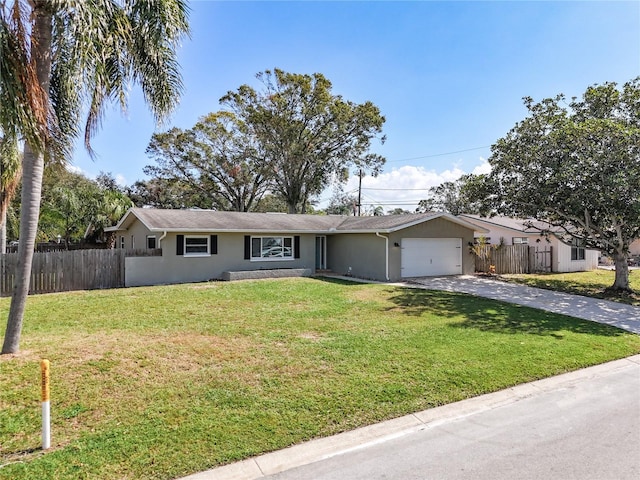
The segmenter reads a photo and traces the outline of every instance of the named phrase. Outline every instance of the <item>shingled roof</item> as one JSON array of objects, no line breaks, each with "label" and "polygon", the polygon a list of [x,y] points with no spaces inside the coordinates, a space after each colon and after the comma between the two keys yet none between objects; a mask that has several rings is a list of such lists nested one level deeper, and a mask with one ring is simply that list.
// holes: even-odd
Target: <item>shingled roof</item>
[{"label": "shingled roof", "polygon": [[552,233],[564,231],[561,228],[553,226],[547,223],[533,219],[522,219],[502,216],[486,217],[470,214],[463,214],[459,216],[468,219],[472,222],[477,221],[481,221],[487,224],[490,224],[509,229],[522,233],[539,233],[542,231],[548,231]]},{"label": "shingled roof", "polygon": [[151,231],[174,232],[248,232],[327,233],[337,232],[344,233],[359,233],[374,232],[387,233],[410,227],[440,217],[444,217],[453,222],[477,231],[478,227],[464,220],[445,213],[435,212],[416,214],[363,217],[324,215],[265,213],[228,212],[208,210],[177,210],[146,208],[132,208],[127,212],[116,226],[108,229],[112,231],[126,230],[136,218]]}]

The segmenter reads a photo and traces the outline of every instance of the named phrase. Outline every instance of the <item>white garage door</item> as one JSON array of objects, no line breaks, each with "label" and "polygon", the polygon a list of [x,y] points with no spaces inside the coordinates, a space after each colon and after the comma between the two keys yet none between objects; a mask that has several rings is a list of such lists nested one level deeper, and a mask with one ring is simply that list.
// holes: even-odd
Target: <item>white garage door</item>
[{"label": "white garage door", "polygon": [[403,238],[401,245],[401,273],[402,277],[410,277],[452,275],[462,274],[462,238]]}]

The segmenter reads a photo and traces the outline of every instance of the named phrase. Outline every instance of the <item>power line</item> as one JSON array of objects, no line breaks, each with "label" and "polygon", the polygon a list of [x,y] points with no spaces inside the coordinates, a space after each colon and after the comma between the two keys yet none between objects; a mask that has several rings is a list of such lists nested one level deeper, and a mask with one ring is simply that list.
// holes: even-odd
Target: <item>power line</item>
[{"label": "power line", "polygon": [[476,147],[472,148],[455,151],[448,152],[444,153],[433,154],[409,158],[392,160],[389,160],[385,163],[392,163],[405,161],[409,161],[423,159],[450,155],[472,151],[483,149],[492,147],[488,145],[486,146]]},{"label": "power line", "polygon": [[362,187],[362,190],[366,190],[387,191],[427,191],[431,189],[429,188],[412,188],[414,189],[406,188],[380,188]]},{"label": "power line", "polygon": [[365,206],[377,206],[381,205],[390,206],[410,206],[419,205],[419,201],[415,201],[417,202],[409,203],[384,202],[368,203],[363,203],[360,205]]}]

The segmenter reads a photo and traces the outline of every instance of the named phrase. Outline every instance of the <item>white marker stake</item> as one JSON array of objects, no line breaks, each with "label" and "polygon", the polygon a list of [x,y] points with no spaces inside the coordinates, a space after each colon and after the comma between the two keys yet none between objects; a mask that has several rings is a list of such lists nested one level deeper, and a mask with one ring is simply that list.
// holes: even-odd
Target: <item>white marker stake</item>
[{"label": "white marker stake", "polygon": [[49,384],[50,380],[50,372],[49,374],[50,362],[47,360],[41,360],[41,375],[42,381],[41,385],[42,389],[42,449],[46,450],[50,448],[50,388]]}]

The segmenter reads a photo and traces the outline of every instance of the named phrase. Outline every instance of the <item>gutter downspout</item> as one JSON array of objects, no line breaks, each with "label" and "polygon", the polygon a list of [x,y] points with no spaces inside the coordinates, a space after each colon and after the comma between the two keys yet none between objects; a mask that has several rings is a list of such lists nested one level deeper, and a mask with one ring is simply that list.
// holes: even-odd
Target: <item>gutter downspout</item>
[{"label": "gutter downspout", "polygon": [[376,232],[376,236],[385,239],[385,275],[386,281],[389,281],[389,238],[380,234],[379,232]]},{"label": "gutter downspout", "polygon": [[161,248],[161,243],[163,239],[167,236],[168,232],[166,231],[164,231],[162,235],[158,240],[158,248]]}]

